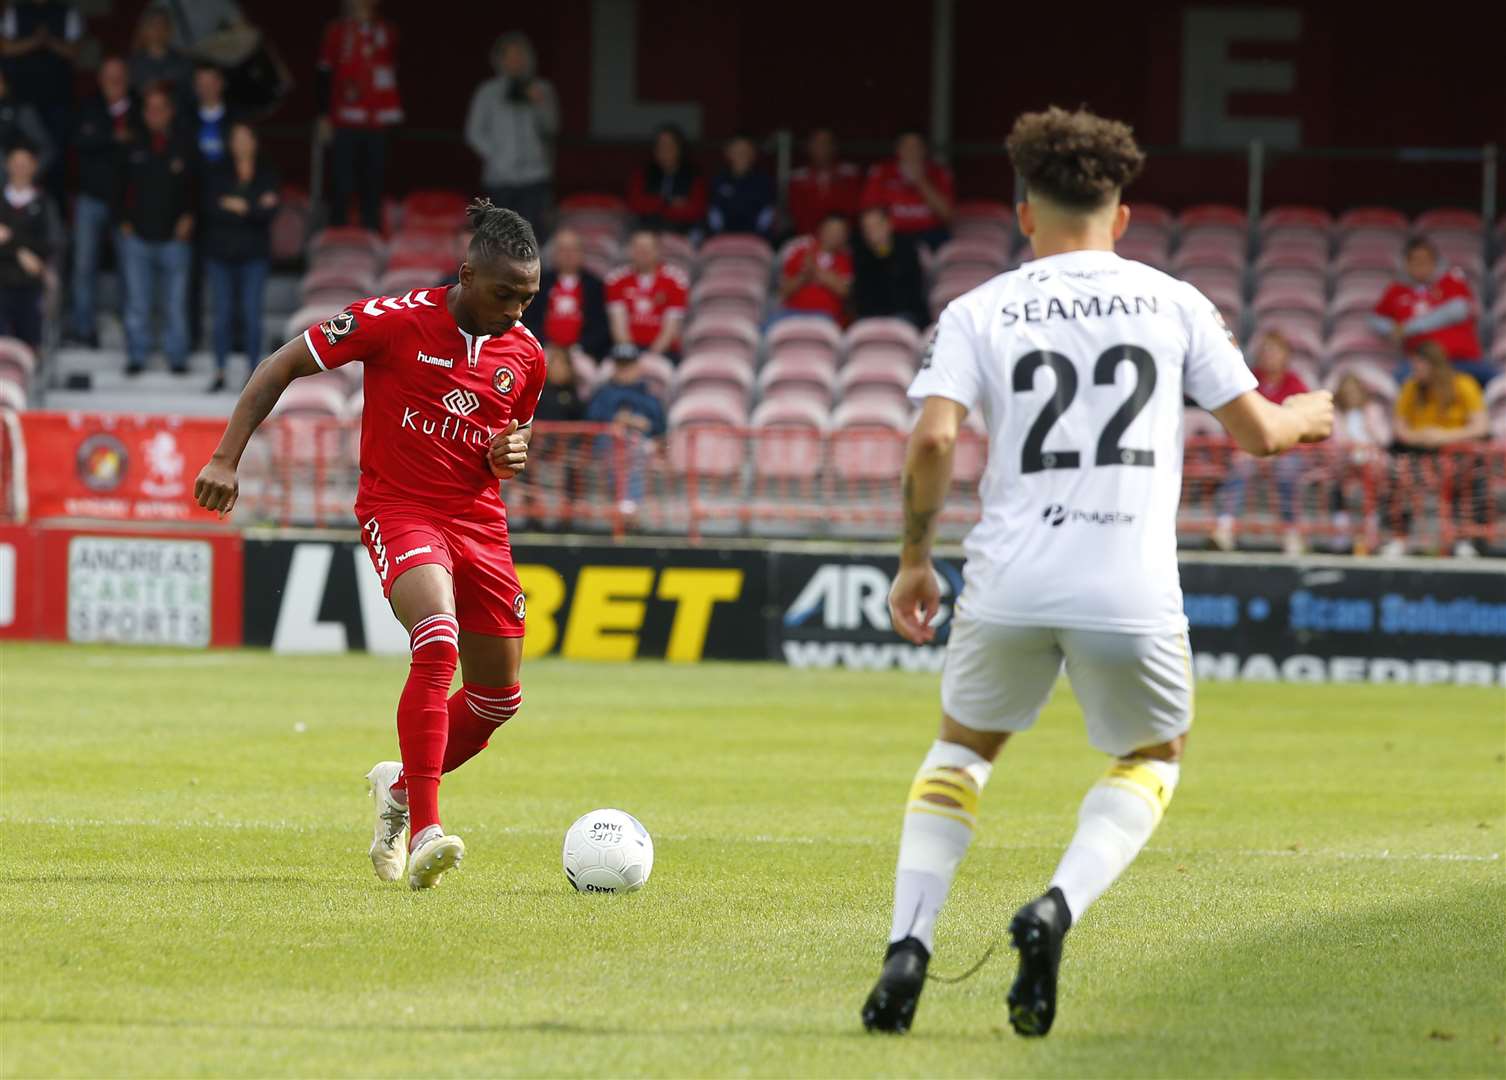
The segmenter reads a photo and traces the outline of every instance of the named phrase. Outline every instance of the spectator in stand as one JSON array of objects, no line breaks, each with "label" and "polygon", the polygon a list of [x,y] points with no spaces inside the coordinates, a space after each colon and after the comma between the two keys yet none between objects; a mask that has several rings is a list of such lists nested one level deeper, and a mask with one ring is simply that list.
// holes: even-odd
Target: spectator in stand
[{"label": "spectator in stand", "polygon": [[653,352],[677,362],[680,335],[688,300],[689,281],[678,267],[661,262],[656,235],[644,228],[632,234],[629,245],[629,264],[612,272],[606,280],[607,311],[613,345],[612,356],[620,361],[635,358],[639,352]]},{"label": "spectator in stand", "polygon": [[773,180],[766,172],[757,167],[758,149],[753,139],[745,135],[736,135],[727,142],[724,148],[726,167],[713,181],[707,221],[710,234],[756,234],[768,240],[772,235],[775,221],[777,197]]},{"label": "spectator in stand", "polygon": [[36,349],[40,345],[42,336],[42,303],[47,263],[57,248],[61,237],[61,230],[57,213],[48,197],[35,183],[38,169],[37,157],[26,144],[15,144],[6,154],[6,184],[0,206],[0,336],[16,337]]},{"label": "spectator in stand", "polygon": [[129,87],[127,65],[120,57],[108,57],[101,63],[97,79],[100,92],[81,106],[73,138],[79,164],[72,243],[72,259],[70,329],[72,339],[92,347],[98,347],[96,292],[101,243],[110,233],[114,212],[121,200],[127,148],[134,138],[140,120]]},{"label": "spectator in stand", "polygon": [[262,311],[270,258],[270,227],[279,202],[278,178],[272,168],[259,159],[257,136],[249,125],[238,122],[231,125],[228,138],[229,158],[211,167],[207,177],[204,203],[205,229],[204,247],[214,315],[214,346],[216,373],[209,392],[225,390],[227,361],[233,345],[233,330],[238,320],[249,371],[261,360]]},{"label": "spectator in stand", "polygon": [[404,116],[397,84],[396,54],[398,39],[395,25],[377,16],[377,0],[346,0],[346,15],[331,22],[326,29],[319,54],[316,89],[320,136],[330,147],[331,195],[330,222],[340,226],[349,222],[349,204],[353,196],[359,198],[361,226],[376,233],[382,231],[382,203],[387,129],[401,122]]},{"label": "spectator in stand", "polygon": [[624,444],[628,472],[626,498],[619,503],[619,512],[628,517],[634,517],[643,498],[645,469],[653,440],[663,435],[667,427],[664,405],[653,392],[637,357],[633,356],[617,360],[607,382],[595,391],[586,410],[586,420],[593,422],[613,425],[617,439],[602,435],[597,440],[597,457],[604,458],[611,469],[616,443]]},{"label": "spectator in stand", "polygon": [[195,215],[193,145],[174,125],[174,95],[166,85],[148,89],[142,103],[143,132],[128,150],[118,246],[126,287],[127,375],[142,372],[150,349],[152,308],[161,306],[164,320],[162,341],[170,369],[176,374],[187,374],[187,289]]},{"label": "spectator in stand", "polygon": [[612,341],[606,310],[605,287],[603,281],[584,267],[584,251],[580,236],[571,230],[563,229],[554,236],[552,266],[542,274],[539,292],[524,314],[524,324],[547,346],[579,347],[588,355],[598,360],[604,358],[611,349]]},{"label": "spectator in stand", "polygon": [[[1330,504],[1334,529],[1334,547],[1341,551],[1350,545],[1350,518],[1344,498],[1344,481],[1352,475],[1366,470],[1380,455],[1391,439],[1390,427],[1384,408],[1372,398],[1359,378],[1351,372],[1342,377],[1334,394],[1335,416],[1330,442],[1333,471]],[[1364,554],[1356,543],[1354,554]]]},{"label": "spectator in stand", "polygon": [[[1254,370],[1258,392],[1269,401],[1279,405],[1289,397],[1308,392],[1305,382],[1290,366],[1291,345],[1279,331],[1268,331],[1259,338],[1256,346]],[[1258,459],[1235,451],[1229,475],[1218,493],[1219,512],[1211,542],[1220,550],[1229,551],[1234,549],[1236,520],[1243,510],[1247,485],[1259,466]],[[1286,554],[1297,555],[1303,551],[1302,537],[1296,526],[1296,504],[1297,482],[1307,465],[1306,454],[1291,453],[1272,460],[1272,469],[1278,494],[1279,512],[1284,525],[1283,547]]]},{"label": "spectator in stand", "polygon": [[[1410,355],[1425,341],[1436,341],[1459,370],[1474,377],[1483,387],[1499,370],[1483,358],[1476,320],[1478,305],[1463,270],[1455,266],[1440,270],[1438,252],[1430,240],[1420,236],[1408,242],[1404,256],[1406,279],[1393,282],[1381,296],[1372,319],[1376,330]],[[1397,377],[1406,378],[1405,368]]]},{"label": "spectator in stand", "polygon": [[578,422],[585,418],[586,404],[580,392],[570,348],[557,344],[545,345],[547,362],[546,382],[534,413],[534,419],[547,422]]},{"label": "spectator in stand", "polygon": [[84,33],[84,22],[74,5],[56,0],[32,0],[7,5],[0,20],[0,52],[4,55],[6,72],[17,102],[33,106],[56,152],[49,161],[39,162],[46,185],[57,197],[63,197],[64,164],[62,151],[67,142],[72,117],[74,81],[78,44]]},{"label": "spectator in stand", "polygon": [[862,212],[858,240],[854,246],[852,295],[854,316],[859,319],[880,316],[892,316],[907,319],[919,328],[925,326],[929,318],[921,265],[915,245],[909,238],[896,235],[887,208],[873,207]]},{"label": "spectator in stand", "polygon": [[482,184],[495,204],[513,209],[532,224],[541,243],[547,237],[546,226],[552,202],[553,144],[560,127],[558,99],[552,83],[536,74],[536,54],[528,36],[515,32],[500,36],[492,47],[491,60],[497,74],[479,85],[472,98],[465,123],[465,141],[483,161]]},{"label": "spectator in stand", "polygon": [[920,133],[911,131],[901,134],[896,141],[894,160],[873,165],[868,172],[861,199],[862,208],[883,207],[889,211],[895,232],[911,238],[933,249],[949,239],[948,227],[954,208],[953,178],[950,170],[929,158],[926,141]]},{"label": "spectator in stand", "polygon": [[225,78],[223,72],[212,64],[203,63],[196,66],[192,83],[195,109],[189,119],[189,131],[196,147],[199,167],[206,172],[226,159],[229,153],[228,142],[229,130],[235,118],[228,108],[225,98]]},{"label": "spectator in stand", "polygon": [[138,95],[144,95],[147,89],[156,86],[166,86],[173,97],[175,108],[186,105],[190,99],[190,85],[194,71],[192,62],[172,45],[173,26],[170,12],[161,6],[148,6],[137,24],[133,49],[129,59],[130,85]]},{"label": "spectator in stand", "polygon": [[848,249],[848,228],[846,218],[833,212],[821,221],[814,235],[801,237],[789,244],[781,272],[780,290],[781,314],[822,314],[842,325],[846,302],[853,283],[853,261]]},{"label": "spectator in stand", "polygon": [[[1435,472],[1444,448],[1451,448],[1454,514],[1457,520],[1469,516],[1481,526],[1487,521],[1486,468],[1482,458],[1460,446],[1488,436],[1488,417],[1479,383],[1452,363],[1444,346],[1436,340],[1424,340],[1411,357],[1412,373],[1399,393],[1394,414],[1393,477],[1383,522],[1392,525],[1393,537],[1381,549],[1381,554],[1390,557],[1405,555],[1412,519],[1411,501],[1417,491],[1435,484],[1441,487],[1442,477]],[[1456,557],[1471,557],[1479,554],[1474,544],[1467,538],[1457,540],[1452,551]]]},{"label": "spectator in stand", "polygon": [[11,95],[9,83],[1,66],[0,69],[0,151],[18,143],[25,143],[37,157],[40,169],[49,166],[57,156],[56,148],[37,112],[31,105],[18,102]]},{"label": "spectator in stand", "polygon": [[627,202],[640,228],[686,234],[698,229],[706,217],[707,201],[705,184],[699,172],[688,159],[685,135],[676,126],[666,125],[655,133],[651,160],[635,172],[630,180]]},{"label": "spectator in stand", "polygon": [[857,215],[862,188],[862,177],[856,165],[839,161],[836,140],[831,129],[822,127],[812,130],[806,140],[807,164],[792,170],[789,180],[787,201],[791,227],[797,235],[813,235],[827,217],[835,214],[849,220]]}]

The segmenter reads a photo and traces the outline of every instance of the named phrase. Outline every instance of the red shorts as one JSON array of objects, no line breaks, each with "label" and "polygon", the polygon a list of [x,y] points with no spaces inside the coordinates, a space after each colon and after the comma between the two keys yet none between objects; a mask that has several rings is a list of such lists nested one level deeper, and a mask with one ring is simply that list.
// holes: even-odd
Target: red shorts
[{"label": "red shorts", "polygon": [[524,635],[525,601],[514,567],[505,523],[476,523],[433,515],[411,507],[392,506],[370,510],[360,518],[362,540],[388,599],[395,580],[412,567],[432,564],[444,567],[452,576],[457,621],[461,629],[491,636],[520,637]]}]

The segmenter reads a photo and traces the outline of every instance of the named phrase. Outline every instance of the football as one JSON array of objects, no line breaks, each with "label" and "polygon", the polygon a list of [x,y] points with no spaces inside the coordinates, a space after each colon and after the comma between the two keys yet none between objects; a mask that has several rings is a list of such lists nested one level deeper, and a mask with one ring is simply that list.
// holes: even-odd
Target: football
[{"label": "football", "polygon": [[604,808],[583,815],[572,824],[565,835],[562,855],[564,872],[572,885],[578,892],[597,893],[617,893],[634,891],[646,884],[652,869],[654,854],[652,838],[636,817],[620,810]]}]

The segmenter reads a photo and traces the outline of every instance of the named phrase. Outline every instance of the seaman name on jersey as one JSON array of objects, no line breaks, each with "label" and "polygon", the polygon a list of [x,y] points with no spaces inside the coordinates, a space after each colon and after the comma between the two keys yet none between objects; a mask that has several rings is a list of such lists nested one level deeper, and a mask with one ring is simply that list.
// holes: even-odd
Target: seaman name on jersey
[{"label": "seaman name on jersey", "polygon": [[1042,323],[1054,320],[1072,320],[1091,317],[1105,317],[1115,315],[1139,315],[1145,313],[1156,314],[1158,310],[1158,298],[1135,296],[1127,300],[1119,295],[1111,295],[1105,305],[1103,297],[1071,298],[1069,307],[1060,299],[1052,297],[1045,301],[1029,300],[1023,304],[1005,303],[1001,309],[1006,319],[1004,326],[1012,326],[1021,321],[1028,323]]}]

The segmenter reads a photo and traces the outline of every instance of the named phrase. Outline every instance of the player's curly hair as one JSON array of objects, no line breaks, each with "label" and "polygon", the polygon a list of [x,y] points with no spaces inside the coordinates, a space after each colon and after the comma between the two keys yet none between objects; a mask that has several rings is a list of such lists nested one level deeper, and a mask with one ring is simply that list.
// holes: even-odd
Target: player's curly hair
[{"label": "player's curly hair", "polygon": [[538,241],[530,223],[513,210],[495,206],[489,198],[480,197],[473,200],[466,208],[468,224],[473,234],[469,244],[467,257],[472,262],[489,262],[502,257],[522,264],[535,261],[540,257]]},{"label": "player's curly hair", "polygon": [[1104,205],[1140,174],[1145,158],[1127,124],[1095,115],[1084,108],[1070,112],[1055,105],[1043,111],[1021,114],[1006,141],[1007,150],[1028,191],[1061,206],[1078,210],[1094,210]]}]

